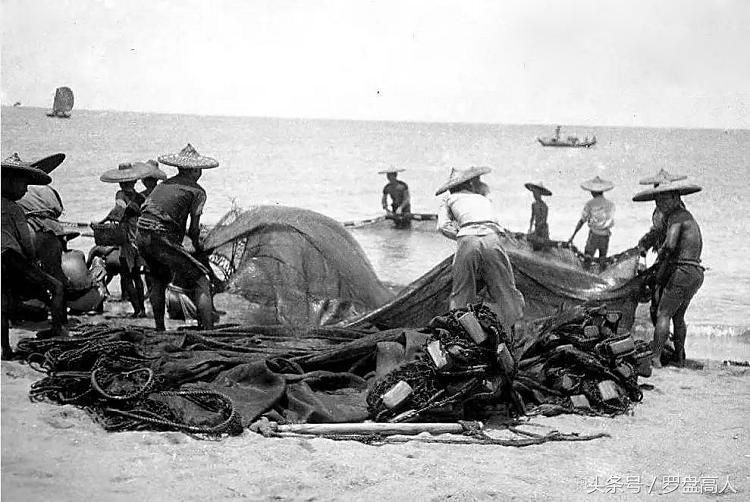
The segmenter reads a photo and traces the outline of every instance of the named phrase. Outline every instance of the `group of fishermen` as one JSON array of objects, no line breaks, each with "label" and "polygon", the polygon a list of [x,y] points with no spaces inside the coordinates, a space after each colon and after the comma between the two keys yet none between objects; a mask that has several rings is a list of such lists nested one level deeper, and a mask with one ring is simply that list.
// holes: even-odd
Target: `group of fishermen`
[{"label": "group of fishermen", "polygon": [[[219,163],[213,158],[202,156],[189,144],[179,152],[160,156],[157,162],[178,168],[176,176],[168,178],[155,161],[120,164],[118,168],[104,173],[100,179],[105,182],[119,184],[114,207],[101,222],[110,222],[117,227],[123,237],[117,246],[124,293],[129,297],[136,317],[145,316],[143,283],[140,278],[142,267],[145,271],[157,330],[164,330],[165,295],[168,284],[177,277],[191,286],[200,327],[212,329],[215,315],[211,295],[211,272],[207,262],[200,259],[200,219],[206,199],[206,191],[197,183],[203,170],[217,167]],[[50,310],[51,327],[45,334],[62,337],[67,334],[67,310],[73,300],[81,298],[73,284],[80,274],[65,264],[67,241],[80,233],[68,229],[57,221],[62,212],[62,198],[49,185],[52,179],[49,173],[66,158],[60,153],[31,163],[24,161],[16,153],[2,161],[2,359],[13,358],[9,337],[9,321],[23,299],[42,300]],[[86,270],[89,290],[96,289],[93,284],[103,285],[106,273],[102,260],[90,259]],[[100,308],[104,298],[103,293],[98,299],[76,309],[84,311]],[[192,243],[192,253],[182,245],[186,234]],[[139,179],[146,189],[138,193],[134,186]],[[76,251],[75,257],[85,265],[82,252]]]},{"label": "group of fishermen", "polygon": [[[200,219],[206,199],[206,191],[197,183],[204,169],[216,168],[219,164],[215,159],[201,155],[189,144],[179,152],[158,157],[158,161],[126,163],[101,175],[101,181],[119,184],[114,207],[100,223],[114,222],[124,236],[118,247],[123,290],[131,302],[136,317],[145,316],[143,283],[140,279],[142,268],[146,273],[156,330],[165,330],[165,296],[168,285],[178,279],[192,291],[200,328],[212,329],[215,316],[212,299],[212,273],[202,249]],[[73,296],[80,300],[82,290],[92,292],[101,281],[102,267],[89,267],[87,288],[78,286],[76,295],[61,266],[69,238],[76,236],[57,221],[62,212],[62,199],[50,186],[50,174],[65,158],[61,153],[33,162],[25,162],[16,154],[2,161],[2,358],[14,356],[9,342],[9,316],[22,298],[36,298],[45,302],[51,311],[51,335],[66,335],[67,309]],[[492,170],[487,167],[453,168],[446,182],[437,189],[436,196],[446,193],[437,216],[438,231],[456,241],[450,309],[477,302],[479,290],[485,289],[502,324],[509,330],[522,318],[525,304],[522,293],[517,289],[510,261],[503,248],[499,223],[489,198],[489,188],[480,178]],[[702,239],[698,225],[680,197],[702,190],[696,185],[678,183],[686,178],[662,171],[640,182],[653,187],[634,195],[633,201],[656,201],[651,230],[638,242],[642,254],[653,248],[659,257],[651,312],[655,328],[653,347],[655,366],[659,361],[672,321],[674,328],[675,364],[684,365],[685,313],[691,300],[704,281],[701,263]],[[605,258],[614,218],[614,204],[603,196],[614,184],[597,177],[580,185],[591,194],[569,242],[586,222],[590,231],[584,255]],[[391,213],[408,217],[411,211],[408,186],[396,176],[403,169],[384,170],[389,182],[383,189],[382,206]],[[548,242],[547,207],[541,197],[552,195],[542,182],[524,185],[534,194],[529,232],[531,243]],[[168,179],[157,163],[178,168],[178,174]],[[192,243],[192,251],[182,245],[186,235]],[[138,193],[134,185],[140,180],[146,189]],[[92,301],[100,308],[104,295]]]},{"label": "group of fishermen", "polygon": [[[447,237],[457,241],[452,270],[453,275],[450,308],[464,307],[479,300],[478,292],[484,288],[490,299],[490,305],[506,329],[511,330],[516,322],[522,318],[525,304],[522,293],[517,289],[511,265],[500,238],[502,231],[490,200],[488,186],[481,181],[481,176],[492,171],[490,167],[470,167],[466,169],[452,169],[448,179],[436,192],[436,197],[448,191],[442,202],[437,217],[438,230]],[[657,253],[656,273],[652,285],[651,315],[655,330],[652,346],[654,366],[659,367],[663,350],[673,324],[674,355],[672,363],[682,367],[685,363],[686,312],[691,300],[702,284],[704,269],[701,264],[702,238],[699,226],[680,198],[702,190],[699,186],[680,182],[687,178],[682,175],[672,175],[662,169],[654,176],[640,180],[640,184],[653,186],[636,194],[632,201],[655,201],[651,229],[639,240],[638,249],[644,257],[650,248]],[[589,225],[589,233],[584,252],[585,259],[590,260],[598,253],[599,262],[604,265],[614,220],[615,205],[603,195],[614,187],[613,183],[597,176],[581,184],[581,188],[591,193],[592,198],[585,204],[581,217],[568,241],[569,245],[585,222]],[[549,244],[548,209],[542,198],[553,194],[543,183],[525,183],[534,196],[528,233],[529,241],[536,250]],[[380,172],[387,174],[389,183],[383,189],[383,208],[387,210],[387,196],[392,200],[390,211],[408,216],[410,201],[407,185],[396,177],[402,169],[392,169]]]}]

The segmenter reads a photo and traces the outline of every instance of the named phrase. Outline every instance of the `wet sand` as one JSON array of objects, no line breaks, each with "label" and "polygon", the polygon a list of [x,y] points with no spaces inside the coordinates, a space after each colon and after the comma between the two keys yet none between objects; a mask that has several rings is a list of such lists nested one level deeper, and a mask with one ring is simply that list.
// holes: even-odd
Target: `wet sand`
[{"label": "wet sand", "polygon": [[[664,368],[645,381],[655,386],[629,414],[614,418],[570,416],[529,418],[523,429],[534,432],[608,433],[611,437],[585,442],[550,443],[522,448],[481,445],[447,445],[416,442],[378,446],[324,439],[268,438],[247,431],[241,436],[215,441],[201,441],[180,433],[105,433],[82,409],[28,401],[29,386],[42,375],[17,362],[2,362],[2,500],[216,500],[233,499],[272,500],[570,500],[593,497],[611,500],[626,496],[642,499],[691,500],[712,499],[723,489],[722,500],[747,500],[750,490],[750,368],[728,367],[707,360],[705,370]],[[492,436],[507,437],[507,433],[489,423],[487,429]],[[33,332],[14,328],[12,342]]]}]

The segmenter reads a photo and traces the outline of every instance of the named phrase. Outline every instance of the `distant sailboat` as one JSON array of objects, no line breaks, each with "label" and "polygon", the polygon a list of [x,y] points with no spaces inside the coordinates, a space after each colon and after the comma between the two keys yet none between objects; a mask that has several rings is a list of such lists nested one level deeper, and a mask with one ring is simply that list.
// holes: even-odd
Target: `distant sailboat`
[{"label": "distant sailboat", "polygon": [[66,87],[60,87],[56,89],[52,111],[47,113],[47,116],[51,117],[66,118],[70,118],[71,114],[70,113],[74,104],[74,97],[70,88]]}]

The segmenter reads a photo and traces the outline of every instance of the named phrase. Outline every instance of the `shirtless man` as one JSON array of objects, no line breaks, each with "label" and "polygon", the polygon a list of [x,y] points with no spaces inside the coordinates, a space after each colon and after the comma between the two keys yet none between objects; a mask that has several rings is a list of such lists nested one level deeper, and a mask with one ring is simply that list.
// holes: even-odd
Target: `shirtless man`
[{"label": "shirtless man", "polygon": [[[386,174],[388,182],[383,189],[381,203],[382,207],[394,220],[397,226],[402,227],[406,227],[410,225],[411,221],[408,215],[411,213],[410,198],[408,185],[402,181],[397,179],[398,173],[406,169],[393,167],[379,172],[379,174]],[[391,200],[391,208],[388,207],[388,196]]]},{"label": "shirtless man", "polygon": [[703,283],[705,269],[701,266],[702,238],[700,228],[690,212],[684,206],[680,196],[695,193],[701,190],[700,186],[666,182],[657,187],[638,193],[633,197],[633,201],[645,201],[654,200],[657,207],[664,217],[666,235],[658,253],[661,265],[656,281],[663,289],[657,308],[654,338],[652,347],[654,367],[661,367],[661,354],[668,335],[671,320],[674,330],[675,361],[676,366],[685,366],[685,342],[687,329],[684,317],[691,300]]}]

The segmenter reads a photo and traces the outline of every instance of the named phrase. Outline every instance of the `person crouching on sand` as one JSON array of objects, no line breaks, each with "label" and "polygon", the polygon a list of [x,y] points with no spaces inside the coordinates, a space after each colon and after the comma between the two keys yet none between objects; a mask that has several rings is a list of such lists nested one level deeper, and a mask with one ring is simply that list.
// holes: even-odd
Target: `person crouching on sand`
[{"label": "person crouching on sand", "polygon": [[448,180],[436,192],[436,196],[449,191],[438,212],[438,230],[447,237],[457,241],[457,246],[453,262],[453,276],[450,309],[461,308],[478,301],[479,284],[485,284],[490,297],[490,306],[508,332],[522,316],[525,305],[523,296],[516,286],[511,264],[501,244],[499,233],[500,229],[489,199],[480,193],[484,190],[479,176],[491,172],[489,167],[471,167],[467,169],[453,169]]},{"label": "person crouching on sand", "polygon": [[614,188],[614,184],[598,176],[581,184],[582,189],[590,192],[593,198],[585,204],[581,217],[568,241],[571,245],[574,238],[584,223],[588,223],[589,233],[584,251],[585,255],[591,258],[598,252],[599,261],[602,265],[607,255],[609,242],[611,234],[611,229],[614,225],[615,204],[604,197],[603,193]]},{"label": "person crouching on sand", "polygon": [[658,250],[658,260],[661,264],[658,270],[656,284],[663,289],[658,303],[654,336],[652,347],[654,367],[661,367],[661,354],[668,336],[671,320],[674,330],[674,344],[675,348],[674,363],[678,366],[685,366],[685,344],[687,329],[685,321],[685,314],[694,295],[702,285],[704,278],[704,269],[701,264],[702,238],[700,228],[693,216],[684,206],[681,196],[700,192],[701,186],[668,182],[636,194],[632,200],[637,202],[654,200],[657,207],[664,217],[664,227],[666,231],[663,243]]},{"label": "person crouching on sand", "polygon": [[211,295],[210,270],[188,253],[182,245],[188,218],[191,222],[186,232],[197,252],[201,251],[200,234],[200,219],[206,199],[206,192],[197,182],[203,170],[217,167],[219,163],[213,158],[202,156],[189,144],[179,153],[160,156],[158,162],[178,168],[178,174],[168,179],[157,186],[143,204],[137,226],[137,245],[147,265],[152,284],[150,298],[157,330],[165,330],[164,318],[165,312],[165,293],[168,285],[178,271],[196,291],[196,306],[198,311],[199,325],[202,329],[211,329],[213,325],[213,308]]},{"label": "person crouching on sand", "polygon": [[135,183],[151,171],[145,163],[121,163],[117,169],[110,170],[101,175],[100,180],[107,183],[119,183],[120,189],[115,194],[115,206],[101,222],[114,221],[119,223],[123,228],[125,235],[125,241],[119,247],[120,272],[122,288],[133,308],[133,317],[146,317],[144,301],[144,286],[140,276],[141,261],[138,250],[135,244],[137,223],[144,197],[135,190]]},{"label": "person crouching on sand", "polygon": [[50,306],[51,316],[51,334],[58,336],[67,336],[67,329],[63,326],[67,321],[63,283],[42,270],[37,261],[35,249],[27,222],[22,209],[16,202],[25,194],[29,185],[45,185],[51,182],[50,176],[42,170],[20,159],[18,153],[2,161],[2,237],[1,241],[2,283],[2,329],[0,339],[2,350],[2,359],[11,359],[14,355],[9,342],[9,316],[12,306],[23,298],[37,298]]},{"label": "person crouching on sand", "polygon": [[528,233],[528,238],[531,243],[534,250],[542,249],[548,244],[549,238],[549,229],[547,221],[548,215],[548,207],[542,199],[542,196],[551,196],[552,192],[541,183],[532,183],[528,182],[524,186],[533,193],[534,200],[531,207],[531,215]]}]

